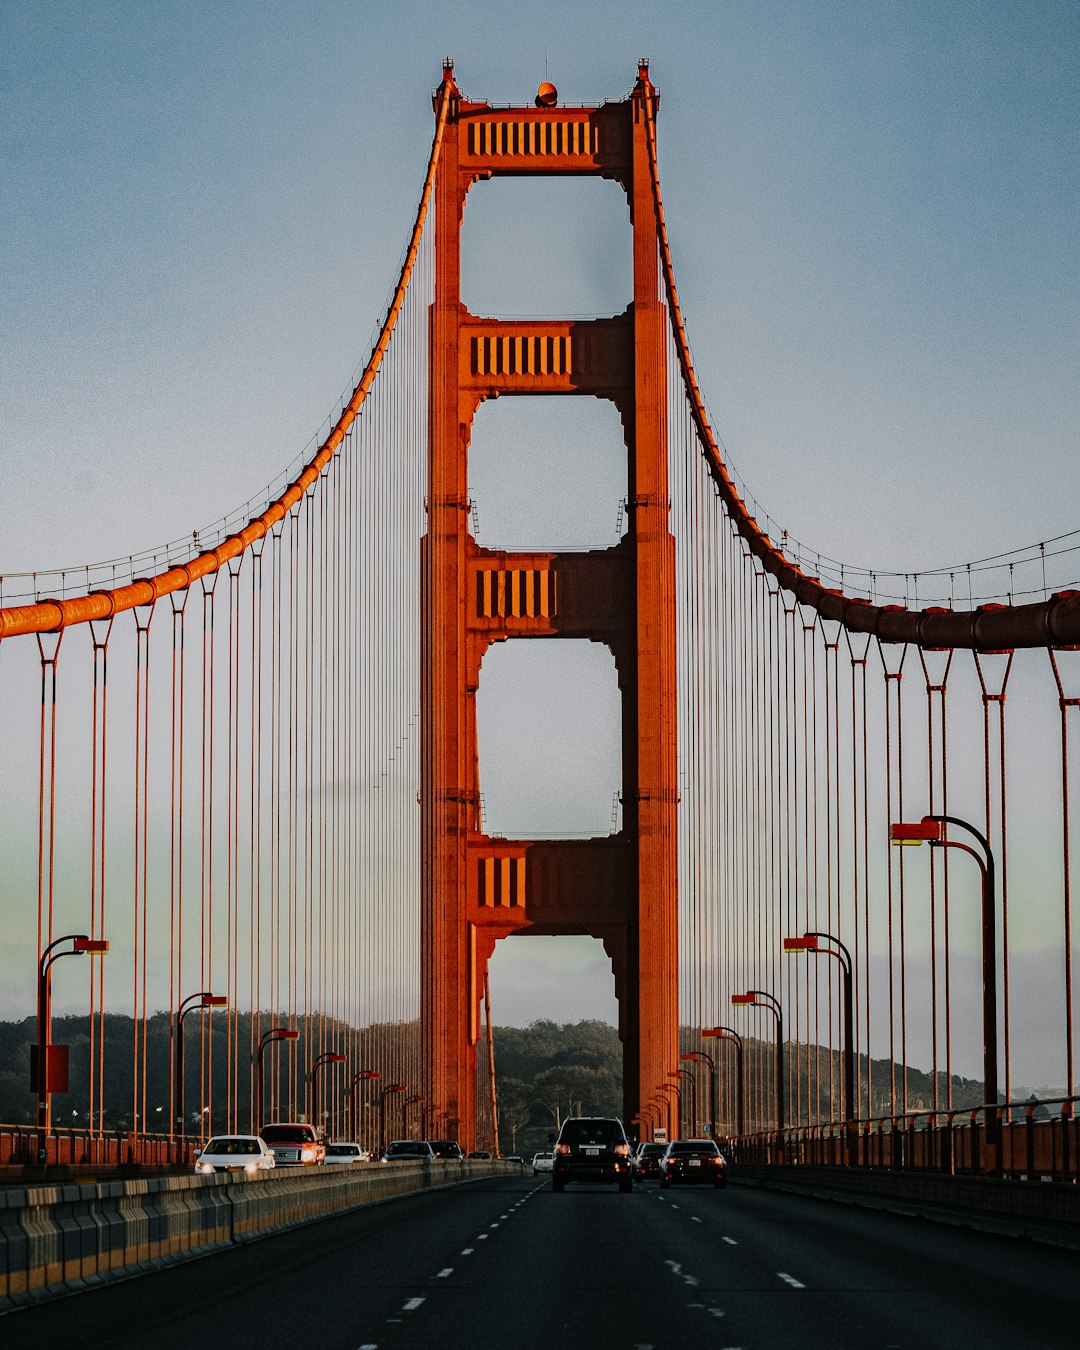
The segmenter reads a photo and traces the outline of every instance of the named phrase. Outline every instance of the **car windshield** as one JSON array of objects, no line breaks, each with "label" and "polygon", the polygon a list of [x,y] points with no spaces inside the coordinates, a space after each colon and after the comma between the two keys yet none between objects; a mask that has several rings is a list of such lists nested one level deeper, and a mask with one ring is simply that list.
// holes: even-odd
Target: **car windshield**
[{"label": "car windshield", "polygon": [[309,1144],[314,1142],[314,1132],[312,1128],[304,1125],[272,1125],[264,1127],[262,1134],[263,1139],[270,1144]]},{"label": "car windshield", "polygon": [[624,1132],[617,1121],[606,1119],[581,1119],[564,1122],[560,1141],[567,1144],[602,1143],[624,1143]]},{"label": "car windshield", "polygon": [[354,1144],[332,1144],[327,1147],[326,1152],[327,1156],[357,1156],[360,1152],[359,1146]]},{"label": "car windshield", "polygon": [[207,1143],[204,1152],[210,1154],[225,1155],[248,1154],[256,1154],[260,1152],[258,1141],[253,1138],[213,1138]]},{"label": "car windshield", "polygon": [[707,1140],[687,1140],[674,1143],[669,1147],[672,1155],[682,1154],[717,1153],[718,1149],[714,1142]]}]

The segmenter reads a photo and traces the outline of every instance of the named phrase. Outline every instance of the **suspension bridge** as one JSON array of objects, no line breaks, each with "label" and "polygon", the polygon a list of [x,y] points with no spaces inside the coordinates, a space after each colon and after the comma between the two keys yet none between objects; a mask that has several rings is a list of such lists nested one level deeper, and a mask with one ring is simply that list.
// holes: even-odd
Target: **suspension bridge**
[{"label": "suspension bridge", "polygon": [[[461,94],[449,61],[434,97],[435,130],[418,208],[395,289],[368,363],[309,459],[193,537],[117,561],[0,578],[0,679],[3,683],[5,937],[32,1026],[28,1120],[0,1127],[0,1163],[178,1163],[208,1130],[253,1131],[269,1119],[313,1119],[332,1136],[416,1135],[498,1150],[487,1077],[482,989],[497,942],[510,936],[585,934],[602,941],[613,968],[624,1057],[624,1118],[640,1136],[715,1133],[758,1167],[805,1166],[1075,1182],[1077,1170],[1072,834],[1080,711],[1080,590],[1073,588],[1080,534],[903,576],[840,563],[790,537],[736,480],[694,369],[661,195],[656,128],[659,99],[644,61],[626,100],[567,107],[543,84],[533,105],[499,109]],[[492,644],[541,638],[601,643],[617,669],[622,725],[619,803],[608,835],[556,839],[486,833],[476,703]],[[604,176],[625,189],[632,236],[632,293],[625,312],[588,319],[498,319],[469,313],[460,296],[460,240],[466,196],[477,183],[504,175]],[[626,445],[626,493],[617,545],[594,550],[492,548],[476,540],[468,454],[474,419],[488,401],[513,396],[588,397],[612,404]],[[81,1000],[86,1032],[72,1052],[54,1038],[52,1006],[62,987],[65,1007]],[[89,1105],[77,1122],[56,1107],[77,1080]]]}]

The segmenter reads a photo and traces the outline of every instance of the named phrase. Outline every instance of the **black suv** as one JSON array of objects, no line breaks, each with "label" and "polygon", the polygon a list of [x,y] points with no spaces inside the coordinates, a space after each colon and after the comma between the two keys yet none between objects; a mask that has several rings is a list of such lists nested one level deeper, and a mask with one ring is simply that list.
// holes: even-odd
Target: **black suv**
[{"label": "black suv", "polygon": [[554,1146],[552,1190],[561,1193],[568,1181],[595,1182],[616,1182],[621,1192],[632,1191],[631,1149],[622,1124],[618,1119],[598,1117],[573,1117],[565,1120]]}]

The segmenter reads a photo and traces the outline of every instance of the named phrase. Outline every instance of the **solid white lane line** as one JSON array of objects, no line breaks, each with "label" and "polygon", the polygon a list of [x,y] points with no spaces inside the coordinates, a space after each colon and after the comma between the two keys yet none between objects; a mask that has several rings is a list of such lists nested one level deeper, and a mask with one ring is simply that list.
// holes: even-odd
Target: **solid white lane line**
[{"label": "solid white lane line", "polygon": [[414,1311],[420,1307],[426,1299],[423,1297],[415,1297],[406,1301],[402,1309],[403,1312],[409,1312]]},{"label": "solid white lane line", "polygon": [[438,1272],[435,1278],[446,1278],[453,1274],[453,1268],[447,1267]]},{"label": "solid white lane line", "polygon": [[789,1274],[782,1272],[777,1272],[778,1277],[790,1286],[797,1289],[804,1289],[806,1286]]}]

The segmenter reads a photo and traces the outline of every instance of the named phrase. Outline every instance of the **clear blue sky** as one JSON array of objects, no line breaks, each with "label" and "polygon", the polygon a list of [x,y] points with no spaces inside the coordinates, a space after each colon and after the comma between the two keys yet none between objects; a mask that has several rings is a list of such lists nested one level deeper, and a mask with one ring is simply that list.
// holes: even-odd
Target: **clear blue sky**
[{"label": "clear blue sky", "polygon": [[[432,128],[430,93],[449,54],[466,93],[495,102],[529,102],[546,67],[567,102],[624,96],[644,55],[661,92],[661,175],[692,344],[715,423],[749,489],[792,534],[840,559],[881,569],[930,567],[1059,533],[1080,523],[1080,8],[1072,0],[1001,3],[560,3],[522,10],[493,3],[35,3],[7,0],[0,8],[0,450],[7,499],[0,572],[82,563],[185,537],[255,494],[303,449],[366,355],[410,225]],[[602,312],[626,287],[605,232],[572,194],[557,201],[550,232],[576,249],[578,312]],[[499,296],[517,274],[512,262],[484,248],[487,208],[476,194],[475,284]],[[551,307],[547,279],[515,277],[521,288],[505,309]],[[507,201],[537,228],[528,194]]]}]

